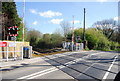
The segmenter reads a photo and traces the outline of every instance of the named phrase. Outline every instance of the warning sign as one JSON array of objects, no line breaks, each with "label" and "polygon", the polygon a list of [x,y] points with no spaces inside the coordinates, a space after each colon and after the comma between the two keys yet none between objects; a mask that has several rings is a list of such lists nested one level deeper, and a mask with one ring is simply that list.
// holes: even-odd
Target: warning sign
[{"label": "warning sign", "polygon": [[7,42],[0,42],[0,47],[7,47]]}]

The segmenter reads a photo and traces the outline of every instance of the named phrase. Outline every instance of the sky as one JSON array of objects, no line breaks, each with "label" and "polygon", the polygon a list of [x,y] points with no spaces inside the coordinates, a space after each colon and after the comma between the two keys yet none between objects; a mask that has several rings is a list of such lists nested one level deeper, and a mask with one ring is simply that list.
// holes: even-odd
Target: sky
[{"label": "sky", "polygon": [[[39,31],[44,34],[47,33],[53,33],[57,31],[55,30],[61,30],[60,22],[61,23],[63,21],[68,21],[71,25],[72,27],[73,15],[74,17],[74,28],[79,28],[83,27],[84,13],[84,7],[86,10],[86,28],[90,28],[95,22],[104,20],[105,19],[112,19],[117,20],[118,12],[118,2],[104,2],[103,0],[100,2],[25,2],[25,23],[28,29],[34,29]],[[23,2],[16,2],[17,10],[20,17],[23,17]]]}]

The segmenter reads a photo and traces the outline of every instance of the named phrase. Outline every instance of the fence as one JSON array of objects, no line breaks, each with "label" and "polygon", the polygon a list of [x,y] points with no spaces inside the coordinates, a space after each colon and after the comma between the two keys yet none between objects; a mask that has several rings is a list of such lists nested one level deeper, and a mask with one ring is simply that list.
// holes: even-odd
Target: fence
[{"label": "fence", "polygon": [[1,45],[0,43],[0,61],[5,61],[14,60],[21,59],[22,61],[24,54],[24,49],[23,51],[24,46],[29,46],[29,42],[23,42],[9,41],[0,41]]}]

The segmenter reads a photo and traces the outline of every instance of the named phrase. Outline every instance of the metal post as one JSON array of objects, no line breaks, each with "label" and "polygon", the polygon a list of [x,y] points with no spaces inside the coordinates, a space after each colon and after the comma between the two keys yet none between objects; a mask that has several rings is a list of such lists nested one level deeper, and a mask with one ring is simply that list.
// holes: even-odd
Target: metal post
[{"label": "metal post", "polygon": [[24,0],[23,5],[23,43],[24,41],[24,30],[25,26],[24,28],[25,24],[25,0]]},{"label": "metal post", "polygon": [[[16,46],[14,48],[14,60],[16,60]],[[16,36],[14,36],[14,43],[16,44]]]},{"label": "metal post", "polygon": [[6,61],[8,61],[8,45],[6,48]]}]

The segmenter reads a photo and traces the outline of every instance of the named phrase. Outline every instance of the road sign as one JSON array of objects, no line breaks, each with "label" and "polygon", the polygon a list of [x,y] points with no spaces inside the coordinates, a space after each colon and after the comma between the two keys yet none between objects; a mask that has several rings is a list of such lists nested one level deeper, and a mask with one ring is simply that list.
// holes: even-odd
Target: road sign
[{"label": "road sign", "polygon": [[0,47],[7,47],[7,42],[0,42]]},{"label": "road sign", "polygon": [[9,45],[7,46],[12,47],[16,47],[16,43],[12,42],[9,42]]},{"label": "road sign", "polygon": [[11,40],[15,41],[16,39],[15,35],[14,37],[11,37]]}]

